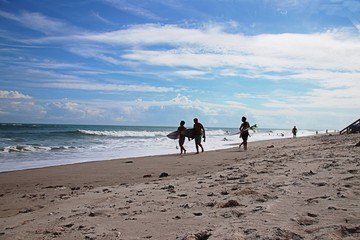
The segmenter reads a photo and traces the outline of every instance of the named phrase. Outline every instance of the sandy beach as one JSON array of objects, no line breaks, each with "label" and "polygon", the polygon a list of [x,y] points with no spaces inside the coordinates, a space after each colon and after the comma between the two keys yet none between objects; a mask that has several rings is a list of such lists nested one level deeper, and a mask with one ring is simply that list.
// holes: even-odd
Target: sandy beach
[{"label": "sandy beach", "polygon": [[19,171],[0,173],[0,239],[122,239],[126,240],[139,239],[177,239],[190,240],[219,239],[223,240],[252,239],[360,239],[360,147],[354,146],[360,139],[360,134],[348,134],[340,135],[336,133],[291,139],[279,139],[250,143],[246,152],[236,146],[233,148],[196,154],[156,156],[86,163]]}]

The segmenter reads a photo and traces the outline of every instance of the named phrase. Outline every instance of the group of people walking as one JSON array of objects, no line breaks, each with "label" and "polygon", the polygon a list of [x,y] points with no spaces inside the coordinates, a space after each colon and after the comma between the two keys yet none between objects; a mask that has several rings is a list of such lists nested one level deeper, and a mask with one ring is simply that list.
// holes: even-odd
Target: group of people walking
[{"label": "group of people walking", "polygon": [[[206,138],[204,126],[199,122],[197,118],[192,119],[194,123],[193,127],[195,144],[196,150],[198,155],[199,153],[199,146],[204,153],[204,149],[202,145],[202,138],[205,143]],[[249,131],[250,126],[249,122],[246,121],[246,117],[242,117],[242,123],[240,127],[240,137],[241,137],[243,141],[242,142],[239,146],[239,149],[242,145],[244,146],[244,150],[247,150],[247,142],[249,135]],[[179,133],[179,138],[180,154],[184,154],[186,153],[186,149],[184,147],[184,143],[187,136],[184,133],[186,129],[185,125],[185,121],[181,120],[180,125],[177,130]]]},{"label": "group of people walking", "polygon": [[[194,131],[194,137],[197,154],[199,154],[199,147],[200,147],[202,152],[204,152],[204,149],[201,143],[203,138],[204,143],[206,139],[205,130],[204,126],[199,122],[197,118],[195,118],[193,119],[194,123],[193,127]],[[180,154],[186,153],[186,149],[183,147],[186,137],[185,133],[184,135],[184,130],[186,130],[185,123],[185,121],[181,121],[180,124],[179,128],[178,126],[179,138],[179,144],[181,153]]]}]

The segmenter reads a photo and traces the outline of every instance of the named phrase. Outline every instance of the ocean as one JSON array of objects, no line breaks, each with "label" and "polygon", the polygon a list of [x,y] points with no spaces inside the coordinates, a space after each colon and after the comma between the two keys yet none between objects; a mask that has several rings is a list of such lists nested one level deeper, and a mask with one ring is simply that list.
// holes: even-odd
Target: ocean
[{"label": "ocean", "polygon": [[[101,160],[120,159],[124,158],[157,155],[175,154],[180,153],[177,140],[171,140],[165,136],[169,133],[175,131],[178,127],[123,126],[81,125],[49,124],[8,124],[4,123],[0,125],[0,172],[69,164]],[[230,148],[241,142],[238,134],[232,135],[239,131],[238,128],[206,128],[206,141],[203,145],[206,151],[211,150]],[[288,137],[292,137],[291,129],[282,130],[263,129],[259,128],[254,132],[250,131],[251,136],[248,142],[271,139]],[[194,141],[186,141],[184,145],[188,153],[195,152]],[[310,130],[303,130],[299,129],[297,136],[305,136],[314,135],[316,131]]]}]

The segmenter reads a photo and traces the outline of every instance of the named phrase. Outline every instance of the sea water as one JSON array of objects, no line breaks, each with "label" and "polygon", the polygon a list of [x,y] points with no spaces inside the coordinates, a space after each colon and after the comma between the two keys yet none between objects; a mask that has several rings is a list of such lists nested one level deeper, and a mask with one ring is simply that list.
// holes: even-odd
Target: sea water
[{"label": "sea water", "polygon": [[[171,154],[179,154],[178,140],[172,140],[166,137],[167,134],[177,129],[177,127],[126,126],[75,125],[43,124],[0,124],[0,172],[69,164],[101,160],[119,159],[123,158]],[[206,151],[233,147],[241,142],[238,132],[238,128],[206,128],[206,141],[203,145]],[[255,132],[250,131],[250,135],[249,142],[278,138],[292,137],[291,129],[282,130],[260,129]],[[195,152],[194,140],[190,141],[186,140],[184,145],[188,153]],[[304,136],[314,135],[316,131],[308,130],[299,130],[297,136]]]}]

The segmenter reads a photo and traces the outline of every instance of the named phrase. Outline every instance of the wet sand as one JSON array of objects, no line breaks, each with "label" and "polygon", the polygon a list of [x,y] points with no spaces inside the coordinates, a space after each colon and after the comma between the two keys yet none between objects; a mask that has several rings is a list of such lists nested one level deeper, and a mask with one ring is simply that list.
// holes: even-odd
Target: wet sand
[{"label": "wet sand", "polygon": [[360,140],[360,134],[340,135],[334,134],[298,138],[273,140],[250,143],[247,152],[234,146],[234,148],[195,154],[157,156],[94,162],[29,170],[0,173],[0,239],[176,239],[225,239],[360,239],[360,147],[355,146]]}]

